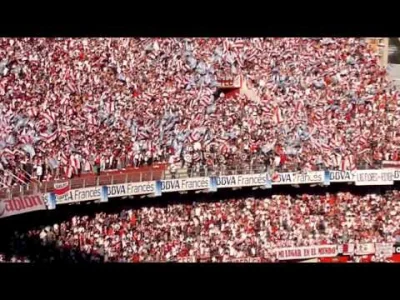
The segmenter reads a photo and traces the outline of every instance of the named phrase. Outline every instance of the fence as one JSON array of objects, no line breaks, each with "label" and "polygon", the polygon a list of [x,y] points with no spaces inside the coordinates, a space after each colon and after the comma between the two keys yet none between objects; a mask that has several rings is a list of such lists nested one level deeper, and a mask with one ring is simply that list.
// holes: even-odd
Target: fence
[{"label": "fence", "polygon": [[[98,176],[92,174],[88,176],[62,180],[45,182],[39,183],[37,182],[24,185],[17,185],[7,189],[0,189],[0,199],[5,199],[15,197],[22,195],[31,195],[37,193],[46,193],[54,191],[55,184],[68,182],[70,189],[76,189],[88,187],[127,183],[134,182],[161,180],[175,178],[175,179],[191,177],[200,177],[245,174],[254,174],[266,172],[289,172],[300,171],[294,166],[279,168],[281,167],[273,168],[265,164],[249,165],[251,164],[244,164],[231,167],[223,166],[213,168],[202,166],[198,168],[179,169],[177,172],[171,173],[165,165],[156,165],[146,170],[116,171]],[[383,166],[381,162],[377,162],[373,165],[369,165],[365,164],[356,166],[358,170],[369,169],[379,169]],[[325,170],[324,166],[320,165],[314,171]]]},{"label": "fence", "polygon": [[10,188],[0,190],[0,199],[16,197],[23,195],[29,195],[37,193],[46,193],[54,191],[55,187],[55,184],[68,182],[70,189],[76,189],[88,187],[134,182],[158,180],[163,179],[165,176],[164,172],[165,168],[157,166],[145,171],[137,170],[106,173],[99,176],[92,174],[76,178],[44,182],[34,182],[24,185],[16,185]]}]

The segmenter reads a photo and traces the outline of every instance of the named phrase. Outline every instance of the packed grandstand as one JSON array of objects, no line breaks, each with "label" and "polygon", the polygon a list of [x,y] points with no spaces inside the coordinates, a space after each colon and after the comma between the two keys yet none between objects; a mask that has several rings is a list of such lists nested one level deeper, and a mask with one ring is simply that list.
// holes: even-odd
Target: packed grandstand
[{"label": "packed grandstand", "polygon": [[[60,261],[143,262],[260,262],[304,261],[381,262],[400,261],[398,243],[400,239],[400,194],[397,189],[400,139],[398,93],[374,49],[363,38],[35,38],[0,38],[0,209],[1,261],[24,262]],[[86,203],[90,205],[69,206],[76,203]]]}]

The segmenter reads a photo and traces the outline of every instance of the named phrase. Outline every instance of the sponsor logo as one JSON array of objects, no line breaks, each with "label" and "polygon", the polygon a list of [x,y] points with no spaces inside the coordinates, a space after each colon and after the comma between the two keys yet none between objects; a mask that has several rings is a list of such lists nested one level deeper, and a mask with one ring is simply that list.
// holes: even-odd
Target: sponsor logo
[{"label": "sponsor logo", "polygon": [[350,171],[330,171],[329,173],[330,181],[337,182],[349,182],[354,181],[354,174]]},{"label": "sponsor logo", "polygon": [[[115,185],[111,185],[107,186],[106,194],[108,198],[134,195],[151,194],[155,193],[155,182],[141,182],[139,183],[132,183]],[[102,198],[102,187],[94,187],[92,188],[87,188],[81,189],[71,190],[67,193],[57,197],[57,203],[64,203],[86,201],[93,200],[97,200]],[[103,198],[105,200],[105,194]],[[104,189],[103,193],[106,191]]]},{"label": "sponsor logo", "polygon": [[184,191],[185,190],[194,190],[209,189],[210,185],[210,178],[206,177],[202,178],[190,179],[185,179],[165,180],[161,181],[162,185],[162,192]]},{"label": "sponsor logo", "polygon": [[233,187],[254,186],[263,186],[268,184],[268,178],[266,173],[262,173],[264,174],[245,175],[241,175],[221,176],[216,178],[218,187]]},{"label": "sponsor logo", "polygon": [[[122,190],[121,190],[114,196],[129,195],[133,195],[148,194],[155,193],[156,189],[156,183],[154,182],[143,182],[139,183],[128,183],[126,187],[126,192]],[[115,195],[111,193],[110,192],[110,188],[108,196],[112,197]]]},{"label": "sponsor logo", "polygon": [[272,182],[275,184],[297,184],[318,183],[323,183],[324,179],[324,172],[322,171],[314,171],[316,172],[298,173],[277,173],[273,174],[272,178]]}]

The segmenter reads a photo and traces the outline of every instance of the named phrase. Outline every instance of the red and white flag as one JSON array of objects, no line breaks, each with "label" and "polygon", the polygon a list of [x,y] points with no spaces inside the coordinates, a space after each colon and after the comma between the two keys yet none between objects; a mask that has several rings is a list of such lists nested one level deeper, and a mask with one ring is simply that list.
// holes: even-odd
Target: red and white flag
[{"label": "red and white flag", "polygon": [[61,183],[54,183],[54,192],[57,196],[61,196],[67,193],[70,189],[69,183],[67,182],[63,182]]},{"label": "red and white flag", "polygon": [[282,117],[282,113],[280,107],[276,107],[274,110],[273,120],[274,122],[279,124],[280,123],[283,121]]},{"label": "red and white flag", "polygon": [[44,124],[54,124],[56,120],[56,114],[53,112],[52,112],[47,111],[43,113],[40,115],[44,118],[43,119]]},{"label": "red and white flag", "polygon": [[87,116],[88,124],[91,125],[95,126],[99,125],[97,123],[97,119],[94,114],[88,113]]},{"label": "red and white flag", "polygon": [[27,111],[28,116],[32,118],[32,117],[36,117],[38,115],[39,111],[40,110],[36,107],[28,107],[26,113]]},{"label": "red and white flag", "polygon": [[50,143],[54,141],[56,138],[57,140],[58,134],[58,130],[55,130],[54,132],[50,134],[46,133],[41,133],[40,136],[42,139],[44,141],[49,144]]},{"label": "red and white flag", "polygon": [[68,164],[68,159],[65,153],[63,152],[61,152],[60,157],[61,164],[65,166],[66,165]]},{"label": "red and white flag", "polygon": [[110,114],[115,111],[115,103],[116,102],[113,101],[105,103],[105,108],[106,112]]},{"label": "red and white flag", "polygon": [[80,163],[78,159],[73,155],[71,155],[70,160],[70,165],[72,168],[74,173],[77,174],[79,169],[80,169]]},{"label": "red and white flag", "polygon": [[68,178],[72,178],[73,172],[73,167],[72,166],[68,166],[67,169],[66,174],[67,172],[67,176]]},{"label": "red and white flag", "polygon": [[233,45],[233,48],[238,49],[243,49],[245,45],[245,41],[243,39],[239,39],[235,41]]}]

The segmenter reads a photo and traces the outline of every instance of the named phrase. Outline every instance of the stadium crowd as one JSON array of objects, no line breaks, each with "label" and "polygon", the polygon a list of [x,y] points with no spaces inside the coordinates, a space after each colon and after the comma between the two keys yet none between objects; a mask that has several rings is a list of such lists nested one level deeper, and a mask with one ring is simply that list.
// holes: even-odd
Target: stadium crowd
[{"label": "stadium crowd", "polygon": [[[5,187],[26,182],[33,176],[40,180],[56,179],[63,176],[70,177],[99,168],[103,170],[163,162],[185,165],[201,164],[211,168],[245,162],[250,164],[259,163],[277,168],[303,170],[320,168],[349,169],[365,165],[370,166],[383,160],[398,160],[399,124],[397,95],[384,70],[378,64],[376,54],[369,49],[363,39],[353,38],[75,38],[0,38],[0,182]],[[218,79],[240,75],[251,93],[234,93],[218,90]]]},{"label": "stadium crowd", "polygon": [[381,195],[368,193],[361,195],[343,192],[320,195],[303,194],[294,196],[280,195],[230,198],[223,201],[201,201],[135,208],[111,213],[100,212],[92,216],[75,216],[55,224],[22,232],[15,232],[10,241],[10,255],[2,260],[11,260],[16,262],[33,261],[64,261],[149,262],[227,262],[240,260],[251,261],[276,262],[276,248],[330,244],[342,245],[347,244],[385,242],[395,244],[400,222],[400,191],[388,191]]}]

